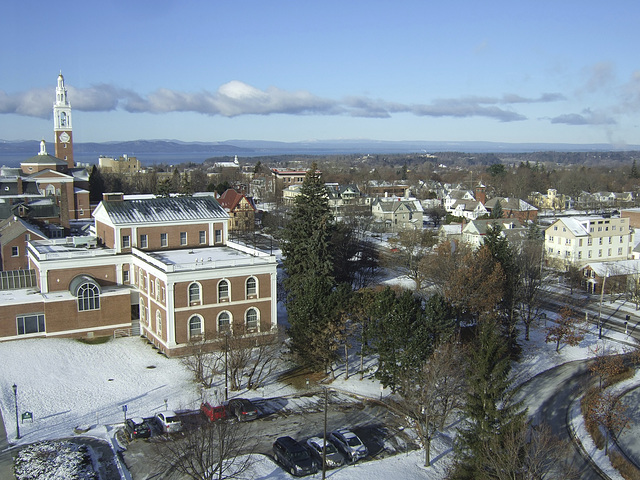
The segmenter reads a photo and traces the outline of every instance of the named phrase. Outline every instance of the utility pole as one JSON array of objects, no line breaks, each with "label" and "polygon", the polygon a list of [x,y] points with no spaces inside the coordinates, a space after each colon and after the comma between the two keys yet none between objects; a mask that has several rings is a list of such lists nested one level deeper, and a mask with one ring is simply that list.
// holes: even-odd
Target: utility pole
[{"label": "utility pole", "polygon": [[327,387],[324,387],[325,404],[324,405],[324,430],[323,439],[322,462],[322,480],[325,480],[326,476],[326,453],[327,431],[327,418],[328,402],[328,398]]},{"label": "utility pole", "polygon": [[227,332],[225,335],[225,401],[228,401],[228,338],[229,336]]}]

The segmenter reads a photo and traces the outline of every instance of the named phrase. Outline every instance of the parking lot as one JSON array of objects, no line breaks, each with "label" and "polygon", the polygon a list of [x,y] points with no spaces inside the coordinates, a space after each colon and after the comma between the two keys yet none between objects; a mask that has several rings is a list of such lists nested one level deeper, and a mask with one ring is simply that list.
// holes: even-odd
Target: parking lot
[{"label": "parking lot", "polygon": [[[362,440],[369,450],[369,455],[363,461],[381,458],[417,447],[408,436],[402,419],[377,401],[344,401],[344,398],[332,398],[328,404],[327,417],[327,431],[345,427],[352,429]],[[248,439],[243,453],[258,453],[272,456],[272,443],[278,436],[290,436],[299,441],[304,441],[313,436],[322,436],[324,428],[324,414],[322,398],[318,397],[298,411],[287,409],[287,399],[274,399],[254,402],[260,411],[260,417],[256,420],[248,422],[239,422],[232,420]],[[177,480],[182,477],[161,467],[155,459],[162,455],[164,442],[180,441],[181,435],[177,434],[168,438],[155,434],[151,439],[136,440],[128,444],[127,449],[123,454],[123,458],[134,480],[156,479]],[[203,415],[197,413],[186,416],[185,420],[192,426],[197,428],[198,423],[206,421]]]}]

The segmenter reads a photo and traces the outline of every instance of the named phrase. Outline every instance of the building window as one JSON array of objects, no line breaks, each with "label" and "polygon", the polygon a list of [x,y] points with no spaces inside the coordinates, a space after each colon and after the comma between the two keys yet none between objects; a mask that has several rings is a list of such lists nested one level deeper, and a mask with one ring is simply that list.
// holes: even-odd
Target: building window
[{"label": "building window", "polygon": [[587,245],[590,246],[592,245],[592,238],[588,238],[587,241]]},{"label": "building window", "polygon": [[229,332],[230,330],[231,322],[231,318],[229,313],[227,312],[221,312],[218,317],[218,331],[221,332]]},{"label": "building window", "polygon": [[258,311],[254,308],[250,308],[246,313],[246,326],[248,330],[253,330],[258,328]]},{"label": "building window", "polygon": [[618,247],[618,255],[622,255],[623,254],[623,250],[621,246],[619,249]]},{"label": "building window", "polygon": [[159,337],[163,336],[162,335],[162,316],[160,310],[156,310],[156,332]]},{"label": "building window", "polygon": [[599,239],[599,245],[602,245],[603,243],[603,239],[601,236]]},{"label": "building window", "polygon": [[223,280],[219,282],[218,287],[218,300],[219,302],[224,301],[229,301],[229,282],[225,280]]},{"label": "building window", "polygon": [[123,283],[129,283],[129,271],[127,270],[123,270]]},{"label": "building window", "polygon": [[592,256],[592,252],[590,249],[588,252],[588,258],[591,258]]},{"label": "building window", "polygon": [[189,330],[189,338],[200,337],[203,333],[202,317],[195,315],[190,318],[188,326]]},{"label": "building window", "polygon": [[12,257],[16,257],[19,256],[19,247],[17,246],[12,246],[11,249],[11,253]]},{"label": "building window", "polygon": [[206,232],[204,231],[199,231],[199,243],[202,244],[206,244]]},{"label": "building window", "polygon": [[155,284],[150,278],[149,283],[149,292],[151,296],[153,296],[155,295],[155,291],[154,288]]},{"label": "building window", "polygon": [[144,322],[145,320],[147,321],[147,325],[149,325],[149,320],[145,314],[145,305],[144,300],[141,299],[139,303],[139,312],[140,320]]},{"label": "building window", "polygon": [[156,300],[160,295],[160,283],[159,279],[156,279],[155,282],[156,296]]},{"label": "building window", "polygon": [[180,232],[180,245],[185,246],[183,245],[187,245],[187,232]]},{"label": "building window", "polygon": [[122,248],[130,248],[130,236],[128,235],[123,235],[122,238]]},{"label": "building window", "polygon": [[188,288],[189,304],[192,305],[196,305],[201,303],[201,292],[200,285],[197,283],[191,283]]},{"label": "building window", "polygon": [[45,332],[45,318],[44,314],[32,314],[30,315],[22,315],[16,317],[17,321],[17,331],[19,335]]},{"label": "building window", "polygon": [[161,242],[161,247],[167,247],[168,245],[168,237],[167,233],[161,233],[160,238]]},{"label": "building window", "polygon": [[249,297],[256,296],[257,294],[257,282],[255,278],[251,277],[247,279],[246,284],[246,296]]},{"label": "building window", "polygon": [[141,236],[140,234],[140,248],[147,248],[148,246],[148,238],[146,234],[142,234]]},{"label": "building window", "polygon": [[222,230],[215,229],[215,243],[222,243]]},{"label": "building window", "polygon": [[77,293],[78,303],[78,310],[81,311],[100,310],[100,292],[99,288],[96,284],[87,282],[79,286]]},{"label": "building window", "polygon": [[583,239],[579,239],[579,247],[582,247],[583,245]]}]

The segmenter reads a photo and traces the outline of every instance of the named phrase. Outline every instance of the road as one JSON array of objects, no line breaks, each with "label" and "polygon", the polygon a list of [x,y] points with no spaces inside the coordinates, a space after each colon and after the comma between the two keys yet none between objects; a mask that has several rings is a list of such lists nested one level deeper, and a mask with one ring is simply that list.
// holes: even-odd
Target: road
[{"label": "road", "polygon": [[[330,396],[328,414],[327,431],[343,427],[351,428],[364,442],[370,453],[366,460],[379,459],[394,453],[417,447],[403,430],[407,427],[401,418],[376,401],[346,402],[334,396]],[[279,404],[285,407],[286,399],[276,399],[255,403],[263,414],[256,421],[235,423],[238,428],[248,430],[246,451],[242,453],[259,453],[272,456],[272,444],[277,437],[288,435],[302,442],[312,436],[322,436],[324,424],[323,395],[316,395],[310,405],[302,409],[289,410],[285,408],[278,409]],[[156,459],[162,454],[162,443],[165,439],[153,438],[149,440],[136,440],[130,443],[122,456],[134,480],[177,480],[181,478],[175,472],[165,471]]]},{"label": "road", "polygon": [[535,425],[546,424],[551,428],[553,434],[570,446],[568,453],[561,466],[571,467],[577,472],[581,480],[598,480],[606,477],[601,476],[597,468],[581,454],[580,447],[573,442],[569,432],[569,409],[574,398],[586,389],[591,379],[591,375],[587,368],[589,360],[582,360],[567,363],[543,372],[526,382],[517,389],[516,401],[522,400]]}]

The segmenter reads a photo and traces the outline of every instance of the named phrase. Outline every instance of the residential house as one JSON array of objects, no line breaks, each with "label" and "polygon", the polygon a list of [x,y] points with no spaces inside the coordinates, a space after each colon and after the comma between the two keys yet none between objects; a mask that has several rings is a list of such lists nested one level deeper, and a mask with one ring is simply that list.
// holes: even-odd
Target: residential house
[{"label": "residential house", "polygon": [[233,189],[227,189],[218,199],[219,203],[230,216],[229,230],[252,231],[255,229],[255,220],[257,208],[252,198]]},{"label": "residential house", "polygon": [[595,294],[601,294],[606,293],[610,294],[619,293],[624,293],[628,291],[636,292],[640,292],[640,260],[636,259],[630,259],[611,262],[592,262],[588,263],[582,268],[583,282],[588,293]]},{"label": "residential house", "polygon": [[502,217],[507,218],[516,218],[523,224],[530,222],[535,222],[537,219],[538,209],[525,201],[517,198],[509,197],[495,197],[485,202],[484,206],[491,215],[498,201],[502,210]]},{"label": "residential house", "polygon": [[630,227],[628,218],[607,218],[600,216],[561,217],[545,230],[545,250],[547,259],[551,262],[566,266],[568,264],[583,265],[589,262],[625,260],[632,257],[632,249],[634,245],[634,230]]},{"label": "residential house", "polygon": [[496,225],[501,229],[501,235],[507,238],[510,244],[520,243],[526,238],[527,232],[527,228],[522,226],[518,219],[512,218],[508,219],[479,219],[473,220],[464,225],[461,232],[461,240],[474,248],[480,247],[484,242],[485,235],[490,227]]},{"label": "residential house", "polygon": [[381,225],[384,230],[394,232],[410,229],[422,229],[423,225],[423,210],[419,201],[415,199],[410,199],[399,197],[378,197],[373,200],[371,206],[372,215],[375,222]]}]

